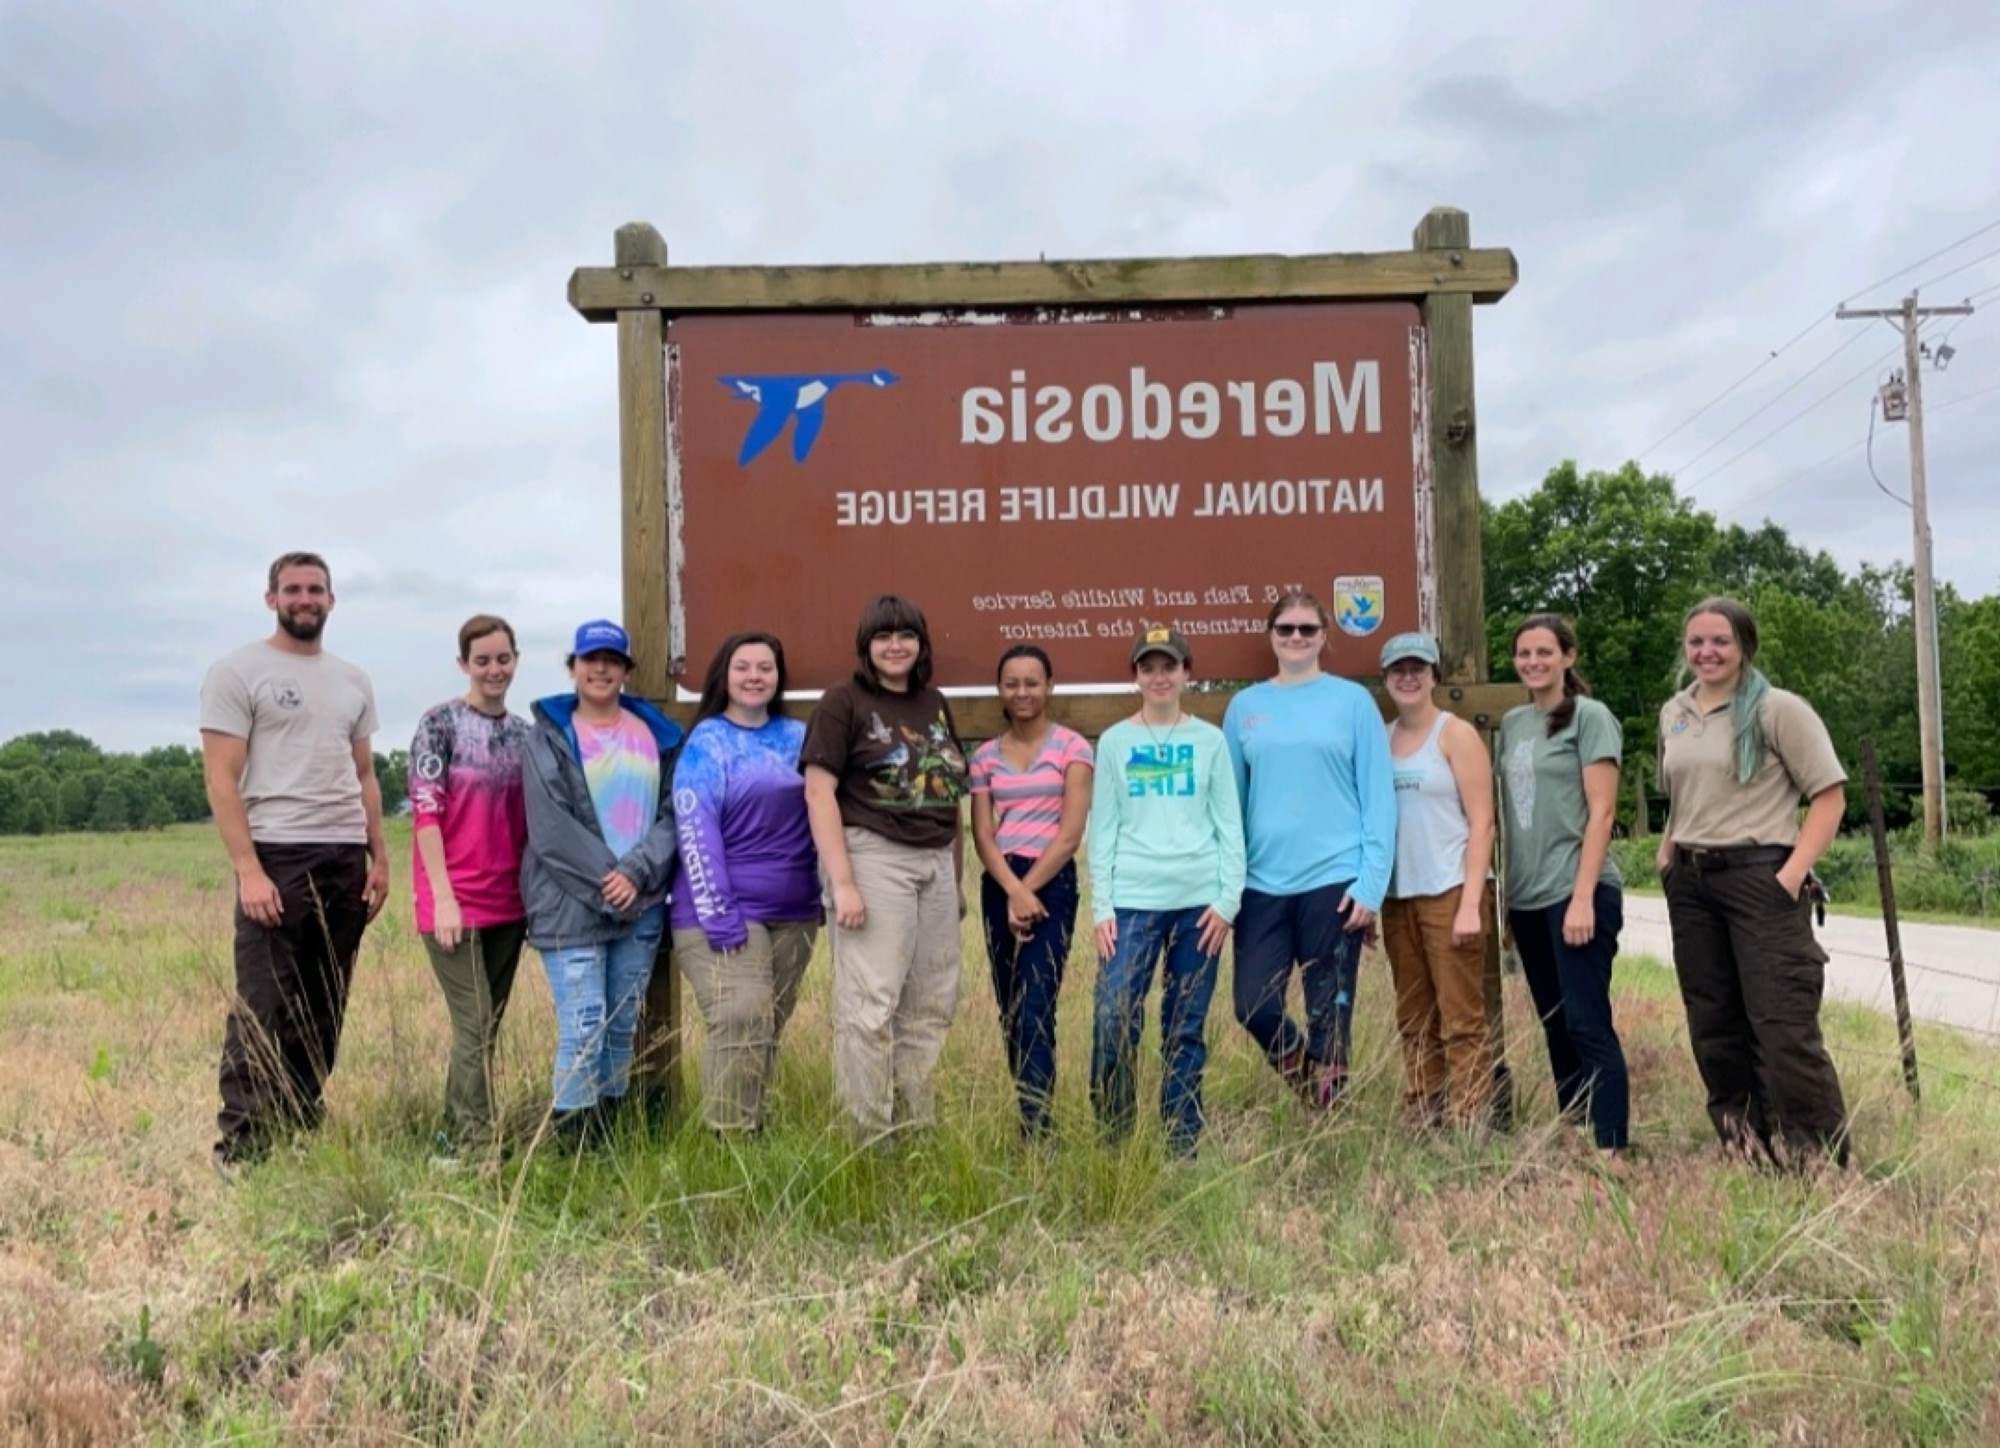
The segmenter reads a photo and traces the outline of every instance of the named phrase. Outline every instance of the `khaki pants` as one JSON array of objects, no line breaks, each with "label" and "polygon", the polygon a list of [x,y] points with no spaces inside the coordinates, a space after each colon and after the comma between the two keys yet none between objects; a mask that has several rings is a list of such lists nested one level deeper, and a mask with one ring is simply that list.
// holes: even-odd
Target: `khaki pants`
[{"label": "khaki pants", "polygon": [[746,947],[728,954],[717,953],[698,927],[673,930],[674,951],[707,1027],[702,1069],[704,1120],[717,1132],[754,1131],[763,1126],[765,1094],[774,1071],[778,1039],[794,1007],[819,927],[811,922],[749,923]]},{"label": "khaki pants", "polygon": [[[1451,1122],[1463,1128],[1484,1121],[1494,1084],[1495,1044],[1490,1020],[1483,937],[1459,946],[1452,941],[1452,926],[1464,889],[1460,886],[1436,896],[1386,900],[1382,914],[1383,936],[1396,994],[1396,1019],[1403,1050],[1406,1106],[1417,1115],[1432,1118],[1448,1099]],[[1490,890],[1482,895],[1481,912],[1488,932],[1495,928]]]},{"label": "khaki pants", "polygon": [[420,936],[447,1005],[452,1037],[446,1080],[446,1106],[453,1144],[460,1149],[491,1148],[496,1130],[492,1075],[501,1023],[510,997],[525,938],[525,923],[470,928],[452,950],[443,949],[433,933]]},{"label": "khaki pants", "polygon": [[[833,968],[832,1000],[834,1079],[837,1094],[861,1139],[873,1139],[899,1123],[921,1127],[934,1123],[935,1103],[930,1080],[957,1006],[961,968],[960,925],[954,853],[949,846],[931,849],[895,844],[870,831],[848,826],[843,832],[855,882],[867,912],[863,928],[849,931],[831,924]],[[834,915],[828,886],[828,915]]]}]

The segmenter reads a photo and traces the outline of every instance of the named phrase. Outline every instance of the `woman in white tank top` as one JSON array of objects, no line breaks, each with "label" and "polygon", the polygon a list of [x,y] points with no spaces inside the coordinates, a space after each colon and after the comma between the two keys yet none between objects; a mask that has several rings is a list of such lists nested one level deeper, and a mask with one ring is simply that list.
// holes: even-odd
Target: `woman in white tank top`
[{"label": "woman in white tank top", "polygon": [[1486,933],[1493,928],[1490,870],[1495,834],[1492,770],[1486,748],[1473,726],[1439,709],[1432,695],[1438,682],[1439,648],[1427,634],[1409,633],[1390,639],[1381,655],[1385,684],[1398,716],[1388,727],[1398,817],[1394,871],[1381,920],[1396,993],[1396,1014],[1405,1068],[1405,1112],[1412,1124],[1428,1128],[1445,1120],[1458,1129],[1471,1129],[1503,1113],[1506,1082],[1497,972],[1486,970]]}]

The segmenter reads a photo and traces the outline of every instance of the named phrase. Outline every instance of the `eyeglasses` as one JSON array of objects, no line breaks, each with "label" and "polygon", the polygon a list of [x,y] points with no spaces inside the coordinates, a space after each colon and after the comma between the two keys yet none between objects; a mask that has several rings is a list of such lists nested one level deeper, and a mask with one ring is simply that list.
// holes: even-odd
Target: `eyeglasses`
[{"label": "eyeglasses", "polygon": [[1287,623],[1281,622],[1271,625],[1271,632],[1279,637],[1287,638],[1296,637],[1309,639],[1319,636],[1323,631],[1323,626],[1317,623]]},{"label": "eyeglasses", "polygon": [[907,628],[879,630],[870,637],[872,642],[893,642],[912,644],[920,642],[920,635],[916,630]]}]

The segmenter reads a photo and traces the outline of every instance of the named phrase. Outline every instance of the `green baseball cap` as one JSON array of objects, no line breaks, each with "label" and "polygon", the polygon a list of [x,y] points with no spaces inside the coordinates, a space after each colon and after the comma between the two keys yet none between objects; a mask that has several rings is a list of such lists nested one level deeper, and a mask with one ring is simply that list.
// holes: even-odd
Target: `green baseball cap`
[{"label": "green baseball cap", "polygon": [[1191,662],[1191,651],[1186,639],[1178,629],[1170,627],[1156,627],[1139,631],[1134,637],[1130,661],[1135,666],[1145,654],[1157,652],[1165,654],[1185,666]]},{"label": "green baseball cap", "polygon": [[1430,635],[1420,632],[1406,632],[1392,637],[1383,646],[1380,657],[1381,667],[1386,671],[1391,665],[1404,660],[1419,660],[1436,668],[1441,665],[1441,654],[1438,644]]}]

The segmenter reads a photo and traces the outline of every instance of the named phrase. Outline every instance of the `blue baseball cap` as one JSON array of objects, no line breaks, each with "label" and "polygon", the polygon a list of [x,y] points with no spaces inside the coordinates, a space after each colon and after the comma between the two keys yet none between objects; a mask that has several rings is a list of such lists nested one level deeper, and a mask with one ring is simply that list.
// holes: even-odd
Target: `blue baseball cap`
[{"label": "blue baseball cap", "polygon": [[624,658],[628,666],[633,662],[629,635],[619,624],[610,620],[600,619],[587,622],[579,626],[576,632],[572,652],[577,657],[584,657],[593,652],[613,652]]},{"label": "blue baseball cap", "polygon": [[1383,646],[1380,657],[1381,666],[1385,671],[1396,662],[1407,660],[1419,660],[1437,668],[1441,663],[1441,654],[1438,644],[1430,635],[1420,632],[1405,632],[1392,637]]}]

